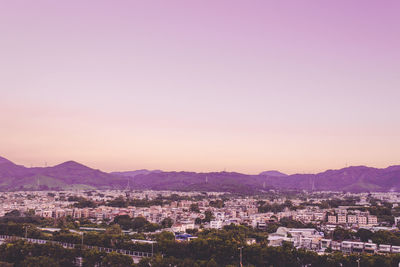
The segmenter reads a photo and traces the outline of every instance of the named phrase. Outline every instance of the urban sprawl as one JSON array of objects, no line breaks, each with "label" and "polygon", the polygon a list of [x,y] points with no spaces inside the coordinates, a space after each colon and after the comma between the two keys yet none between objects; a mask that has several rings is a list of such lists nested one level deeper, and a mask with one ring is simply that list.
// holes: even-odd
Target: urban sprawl
[{"label": "urban sprawl", "polygon": [[[289,244],[297,248],[302,248],[323,254],[338,251],[345,253],[400,253],[400,244],[389,244],[384,241],[377,242],[373,240],[374,233],[390,232],[395,233],[399,231],[397,227],[400,220],[400,193],[358,193],[326,192],[283,192],[271,191],[255,196],[239,196],[226,193],[154,191],[81,190],[83,191],[37,191],[3,192],[0,196],[0,218],[15,213],[20,215],[29,214],[47,219],[55,224],[40,228],[43,231],[60,231],[59,222],[67,218],[72,221],[84,219],[87,225],[81,225],[78,231],[102,231],[117,218],[143,218],[149,223],[163,227],[146,228],[145,231],[158,233],[164,231],[172,232],[178,242],[188,242],[197,238],[196,234],[206,229],[221,229],[225,226],[234,225],[245,225],[261,232],[267,232],[265,240],[250,237],[245,239],[248,245],[264,242],[273,247]],[[136,234],[138,229],[123,228],[125,234]]]}]

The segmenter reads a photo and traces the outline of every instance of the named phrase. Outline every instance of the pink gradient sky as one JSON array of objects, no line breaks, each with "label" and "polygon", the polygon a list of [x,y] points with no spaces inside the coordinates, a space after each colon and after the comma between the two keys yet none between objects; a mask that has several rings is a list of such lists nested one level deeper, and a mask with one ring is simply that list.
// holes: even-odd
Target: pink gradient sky
[{"label": "pink gradient sky", "polygon": [[23,1],[13,0],[0,2],[0,154],[20,164],[40,166],[46,162],[51,165],[72,159],[102,170],[127,170],[143,168],[170,170],[215,171],[223,170],[256,173],[274,168],[288,173],[309,172],[360,164],[381,167],[400,163],[400,1],[216,1]]}]

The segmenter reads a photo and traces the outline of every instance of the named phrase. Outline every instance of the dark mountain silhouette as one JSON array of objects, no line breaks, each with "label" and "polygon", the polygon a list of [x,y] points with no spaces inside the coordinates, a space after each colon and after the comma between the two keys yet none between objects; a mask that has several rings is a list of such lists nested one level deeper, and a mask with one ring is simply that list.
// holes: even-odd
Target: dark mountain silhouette
[{"label": "dark mountain silhouette", "polygon": [[110,189],[122,189],[126,187],[129,181],[131,188],[140,190],[149,189],[157,190],[204,191],[223,191],[241,193],[254,193],[262,190],[275,189],[316,190],[361,192],[378,191],[400,191],[400,166],[392,166],[382,169],[360,166],[356,166],[335,170],[329,170],[316,174],[303,174],[285,175],[276,171],[264,172],[258,175],[250,175],[232,172],[214,172],[206,173],[184,172],[167,172],[142,170],[127,172],[108,173],[93,169],[74,161],[70,161],[51,167],[41,167],[27,168],[0,157],[0,190],[26,190],[49,189],[89,188]]}]

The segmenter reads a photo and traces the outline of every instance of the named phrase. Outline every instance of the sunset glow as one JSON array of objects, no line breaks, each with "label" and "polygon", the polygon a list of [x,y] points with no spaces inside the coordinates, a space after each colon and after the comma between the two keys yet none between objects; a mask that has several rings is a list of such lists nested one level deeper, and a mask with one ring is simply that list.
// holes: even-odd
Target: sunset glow
[{"label": "sunset glow", "polygon": [[16,163],[31,166],[53,165],[72,159],[105,171],[147,169],[205,171],[233,171],[253,173],[274,169],[289,173],[313,172],[350,165],[366,165],[380,167],[398,164],[400,159],[400,30],[399,1],[302,1],[224,1],[2,1],[0,9],[0,154]]}]

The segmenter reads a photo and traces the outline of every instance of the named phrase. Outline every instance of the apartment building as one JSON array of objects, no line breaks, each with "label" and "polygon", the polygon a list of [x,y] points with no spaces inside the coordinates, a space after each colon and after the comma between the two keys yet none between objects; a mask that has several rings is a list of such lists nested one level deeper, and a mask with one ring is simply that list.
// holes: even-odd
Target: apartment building
[{"label": "apartment building", "polygon": [[329,215],[328,218],[328,223],[331,224],[337,224],[337,216],[335,215]]}]

